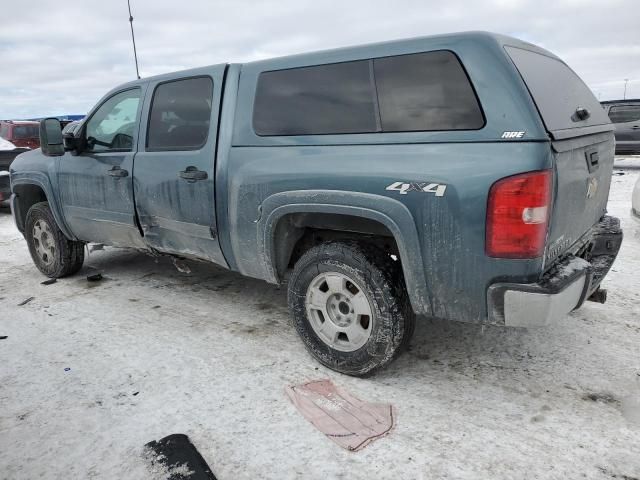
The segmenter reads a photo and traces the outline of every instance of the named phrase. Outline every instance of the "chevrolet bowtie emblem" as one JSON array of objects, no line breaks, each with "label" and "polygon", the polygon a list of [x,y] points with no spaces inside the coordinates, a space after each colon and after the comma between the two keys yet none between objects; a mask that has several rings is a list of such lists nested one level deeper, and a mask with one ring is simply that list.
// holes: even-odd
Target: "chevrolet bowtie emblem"
[{"label": "chevrolet bowtie emblem", "polygon": [[590,178],[588,181],[587,189],[587,193],[586,195],[588,199],[592,198],[595,196],[598,186],[598,182],[596,178]]}]

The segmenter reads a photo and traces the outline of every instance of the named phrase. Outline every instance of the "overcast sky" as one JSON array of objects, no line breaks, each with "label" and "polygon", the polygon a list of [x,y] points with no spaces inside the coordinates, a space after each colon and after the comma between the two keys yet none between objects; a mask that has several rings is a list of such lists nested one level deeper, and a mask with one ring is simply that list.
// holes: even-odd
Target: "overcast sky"
[{"label": "overcast sky", "polygon": [[[601,100],[622,98],[625,78],[630,79],[626,97],[640,97],[640,6],[638,0],[483,0],[474,1],[442,0],[280,0],[276,1],[212,0],[131,0],[141,76],[145,76],[193,67],[226,62],[240,62],[307,51],[424,35],[469,30],[485,30],[508,34],[545,47],[563,58],[587,83]],[[135,77],[126,0],[2,0],[0,22],[0,118],[22,118],[64,114],[85,114],[108,89]]]}]

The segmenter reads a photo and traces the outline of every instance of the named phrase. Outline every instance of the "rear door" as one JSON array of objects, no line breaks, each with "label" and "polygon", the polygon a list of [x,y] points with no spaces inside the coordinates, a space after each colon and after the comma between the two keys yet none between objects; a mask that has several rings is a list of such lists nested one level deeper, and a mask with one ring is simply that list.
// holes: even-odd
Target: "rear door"
[{"label": "rear door", "polygon": [[521,48],[506,46],[506,50],[518,69],[536,105],[550,137],[555,166],[555,195],[549,232],[546,261],[549,262],[572,246],[605,214],[608,197],[614,158],[614,143],[613,128],[604,110],[587,85],[563,62],[554,56]]},{"label": "rear door", "polygon": [[139,142],[139,151],[135,158],[134,175],[134,190],[137,214],[144,233],[145,242],[151,247],[160,251],[208,260],[226,266],[219,246],[216,229],[215,190],[214,172],[218,121],[225,65],[192,70],[189,74],[151,82],[145,108],[148,113]]}]

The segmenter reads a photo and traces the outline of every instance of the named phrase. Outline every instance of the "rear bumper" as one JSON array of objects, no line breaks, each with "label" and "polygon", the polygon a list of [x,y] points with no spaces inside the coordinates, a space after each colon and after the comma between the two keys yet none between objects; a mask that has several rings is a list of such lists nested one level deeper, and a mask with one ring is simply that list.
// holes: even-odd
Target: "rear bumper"
[{"label": "rear bumper", "polygon": [[520,327],[534,327],[543,326],[561,320],[566,314],[580,306],[599,286],[611,267],[618,253],[623,237],[618,218],[606,216],[590,230],[576,254],[567,255],[553,265],[543,276],[539,282],[530,284],[504,283],[491,284],[487,292],[488,310],[491,323]]}]

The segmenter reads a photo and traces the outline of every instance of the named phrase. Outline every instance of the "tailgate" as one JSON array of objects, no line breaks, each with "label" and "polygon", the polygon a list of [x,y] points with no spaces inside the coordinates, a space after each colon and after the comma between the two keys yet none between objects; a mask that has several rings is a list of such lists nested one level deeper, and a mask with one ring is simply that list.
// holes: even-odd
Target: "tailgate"
[{"label": "tailgate", "polygon": [[546,262],[549,266],[557,256],[570,249],[605,214],[613,168],[615,143],[613,133],[607,132],[573,139],[551,142],[555,161],[556,187],[547,245]]},{"label": "tailgate", "polygon": [[584,235],[605,213],[613,167],[615,143],[612,126],[605,111],[586,84],[560,59],[541,49],[531,50],[524,48],[505,46],[506,51],[518,70],[534,102],[551,140],[552,154],[554,158],[555,174],[554,202],[550,221],[545,262],[549,266],[555,258],[575,245]]}]

